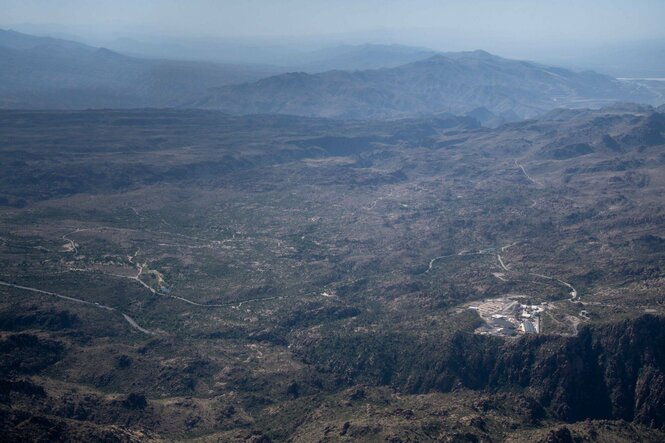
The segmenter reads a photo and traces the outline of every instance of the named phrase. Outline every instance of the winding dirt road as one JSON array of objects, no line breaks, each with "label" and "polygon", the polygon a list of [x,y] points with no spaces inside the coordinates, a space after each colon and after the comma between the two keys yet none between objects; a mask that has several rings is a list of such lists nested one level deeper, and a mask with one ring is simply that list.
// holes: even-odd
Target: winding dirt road
[{"label": "winding dirt road", "polygon": [[474,256],[479,255],[487,255],[487,250],[483,250],[471,253],[460,252],[456,254],[444,255],[438,256],[431,259],[429,263],[428,268],[424,273],[429,273],[432,269],[436,261],[454,257]]},{"label": "winding dirt road", "polygon": [[555,277],[545,275],[536,273],[529,273],[529,276],[530,275],[550,280],[555,281],[571,289],[570,296],[571,294],[571,301],[573,301],[577,298],[578,294],[577,290],[569,283]]},{"label": "winding dirt road", "polygon": [[515,165],[520,168],[523,173],[527,179],[536,185],[542,187],[543,185],[542,183],[534,179],[530,176],[522,165],[516,160],[514,161]]},{"label": "winding dirt road", "polygon": [[112,307],[106,306],[101,304],[63,295],[53,292],[25,286],[10,283],[2,281],[0,281],[0,286],[4,286],[40,294],[51,296],[68,301],[86,305],[99,309],[120,313],[131,327],[147,335],[156,335],[156,332],[145,329],[136,323],[136,321],[126,314]]}]

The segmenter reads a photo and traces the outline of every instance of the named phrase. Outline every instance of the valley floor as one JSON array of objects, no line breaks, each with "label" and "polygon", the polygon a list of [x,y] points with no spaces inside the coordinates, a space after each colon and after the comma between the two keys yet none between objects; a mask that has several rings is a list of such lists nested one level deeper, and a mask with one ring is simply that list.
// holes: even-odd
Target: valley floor
[{"label": "valley floor", "polygon": [[663,401],[665,244],[665,117],[658,112],[611,109],[596,111],[566,111],[548,118],[487,129],[469,127],[466,119],[351,122],[276,116],[235,117],[203,111],[0,112],[0,418],[15,439],[37,436],[45,440],[78,439],[242,441],[567,441],[578,437],[592,441],[660,441],[665,420],[658,405]]}]

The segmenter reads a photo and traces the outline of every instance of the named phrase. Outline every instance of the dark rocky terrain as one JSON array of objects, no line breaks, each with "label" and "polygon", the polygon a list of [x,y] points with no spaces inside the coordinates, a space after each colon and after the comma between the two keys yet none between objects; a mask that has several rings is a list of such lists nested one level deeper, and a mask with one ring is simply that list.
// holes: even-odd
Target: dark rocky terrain
[{"label": "dark rocky terrain", "polygon": [[[663,296],[665,277],[665,113],[644,105],[617,105],[599,110],[555,110],[540,118],[484,129],[474,118],[446,115],[390,121],[344,121],[276,115],[237,116],[199,110],[1,111],[0,123],[0,424],[6,441],[426,441],[599,442],[662,441],[665,437],[665,330]],[[476,333],[483,320],[473,306],[504,297],[542,307],[539,333],[506,337]]]}]

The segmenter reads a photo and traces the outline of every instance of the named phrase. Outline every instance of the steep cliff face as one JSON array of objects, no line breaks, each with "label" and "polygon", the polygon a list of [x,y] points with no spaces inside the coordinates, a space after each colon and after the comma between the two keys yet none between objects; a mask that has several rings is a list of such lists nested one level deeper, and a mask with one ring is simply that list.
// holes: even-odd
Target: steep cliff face
[{"label": "steep cliff face", "polygon": [[498,388],[517,385],[533,391],[544,406],[548,407],[555,416],[572,422],[588,418],[608,418],[634,420],[657,427],[665,425],[661,411],[665,400],[663,393],[663,377],[665,366],[665,321],[661,318],[645,316],[635,320],[583,329],[576,338],[548,338],[526,339],[504,346],[487,383],[487,387]]},{"label": "steep cliff face", "polygon": [[622,419],[660,428],[665,427],[665,319],[647,315],[636,319],[584,328],[574,337],[537,336],[506,342],[496,339],[459,333],[444,350],[432,344],[412,343],[405,337],[373,337],[371,345],[357,338],[345,339],[336,336],[334,344],[327,341],[303,350],[303,357],[325,370],[342,373],[351,382],[359,381],[393,385],[408,392],[417,393],[452,390],[457,387],[494,390],[524,390],[555,417],[570,422],[588,419]]}]

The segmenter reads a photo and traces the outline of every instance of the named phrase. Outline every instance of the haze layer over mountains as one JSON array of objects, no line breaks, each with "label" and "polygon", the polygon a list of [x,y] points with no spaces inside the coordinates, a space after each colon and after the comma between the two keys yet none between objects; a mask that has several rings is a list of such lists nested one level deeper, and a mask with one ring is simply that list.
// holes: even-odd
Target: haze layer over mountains
[{"label": "haze layer over mountains", "polygon": [[343,46],[301,54],[293,66],[238,65],[132,57],[102,48],[97,48],[66,40],[32,36],[12,31],[0,31],[0,53],[4,62],[0,67],[0,108],[53,109],[169,107],[214,109],[237,115],[269,113],[354,119],[373,118],[389,119],[446,113],[471,115],[484,123],[491,124],[533,117],[558,107],[598,107],[618,100],[657,105],[663,101],[662,86],[659,82],[628,82],[590,71],[579,72],[530,62],[505,59],[483,51],[439,53],[420,48],[383,45]]},{"label": "haze layer over mountains", "polygon": [[144,59],[126,56],[103,48],[97,48],[66,40],[32,36],[11,31],[0,31],[0,108],[64,109],[156,107],[174,106],[206,93],[208,88],[233,83],[255,80],[267,75],[270,71],[256,67],[224,65],[201,62]]}]

